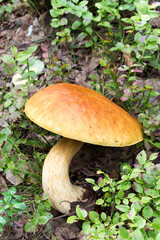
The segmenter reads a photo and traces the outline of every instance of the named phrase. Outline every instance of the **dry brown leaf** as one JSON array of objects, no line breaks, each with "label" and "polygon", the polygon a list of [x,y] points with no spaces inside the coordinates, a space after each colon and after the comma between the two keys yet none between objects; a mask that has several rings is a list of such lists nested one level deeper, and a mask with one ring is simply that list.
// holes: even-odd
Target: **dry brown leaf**
[{"label": "dry brown leaf", "polygon": [[[23,182],[23,181],[25,174],[24,172],[19,172],[19,177],[18,175],[14,175],[13,172],[13,170],[11,170],[7,173],[6,174],[6,179],[11,183],[16,186]],[[23,171],[28,170],[28,166],[26,164],[21,167],[19,169]]]},{"label": "dry brown leaf", "polygon": [[0,174],[0,192],[6,191],[8,189],[7,186],[6,182],[3,176]]},{"label": "dry brown leaf", "polygon": [[132,67],[133,63],[131,54],[129,53],[125,53],[124,51],[124,55],[125,63],[128,67]]}]

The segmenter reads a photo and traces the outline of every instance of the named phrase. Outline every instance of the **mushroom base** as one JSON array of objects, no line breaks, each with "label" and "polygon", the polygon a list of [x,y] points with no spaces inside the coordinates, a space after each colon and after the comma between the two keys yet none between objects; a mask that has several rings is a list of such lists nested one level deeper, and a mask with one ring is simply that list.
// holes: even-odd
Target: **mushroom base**
[{"label": "mushroom base", "polygon": [[70,182],[69,175],[69,166],[72,159],[75,154],[79,151],[83,144],[82,142],[70,139],[64,138],[62,138],[50,151],[47,156],[44,163],[42,175],[42,183],[44,192],[48,195],[48,198],[51,202],[53,207],[59,211],[65,214],[69,214],[70,208],[70,203],[72,202],[81,200],[83,196],[83,194],[85,190],[81,187],[74,185]]}]

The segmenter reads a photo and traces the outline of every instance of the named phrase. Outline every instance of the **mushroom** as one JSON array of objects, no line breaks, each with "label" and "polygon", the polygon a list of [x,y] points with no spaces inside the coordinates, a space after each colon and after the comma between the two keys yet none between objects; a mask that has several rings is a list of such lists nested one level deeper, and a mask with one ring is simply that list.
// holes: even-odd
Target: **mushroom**
[{"label": "mushroom", "polygon": [[74,185],[70,182],[69,173],[69,166],[72,159],[76,152],[82,147],[83,143],[89,143],[97,145],[120,147],[129,146],[137,143],[143,140],[142,128],[141,124],[124,110],[108,99],[101,94],[82,86],[66,83],[58,83],[60,84],[51,85],[34,94],[27,102],[25,106],[25,111],[28,117],[34,122],[40,126],[50,131],[63,136],[59,142],[51,149],[44,162],[42,177],[42,184],[44,192],[46,193],[54,208],[65,214],[69,214],[70,208],[70,203],[72,202],[81,200],[85,191],[82,187]]}]

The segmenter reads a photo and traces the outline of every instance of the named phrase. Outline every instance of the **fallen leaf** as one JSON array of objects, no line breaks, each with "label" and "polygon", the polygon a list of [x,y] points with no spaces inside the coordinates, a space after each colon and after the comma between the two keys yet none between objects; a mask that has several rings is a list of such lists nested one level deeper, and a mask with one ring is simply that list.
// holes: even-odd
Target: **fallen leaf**
[{"label": "fallen leaf", "polygon": [[19,172],[19,177],[18,175],[14,175],[13,172],[12,168],[7,174],[6,172],[6,179],[14,185],[16,186],[23,182],[23,180],[25,175],[24,171],[25,173],[25,170],[28,170],[28,166],[25,164],[26,165],[20,166],[22,167],[18,168],[24,172]]},{"label": "fallen leaf", "polygon": [[0,174],[0,192],[6,191],[8,189],[7,186],[6,182],[3,176]]}]

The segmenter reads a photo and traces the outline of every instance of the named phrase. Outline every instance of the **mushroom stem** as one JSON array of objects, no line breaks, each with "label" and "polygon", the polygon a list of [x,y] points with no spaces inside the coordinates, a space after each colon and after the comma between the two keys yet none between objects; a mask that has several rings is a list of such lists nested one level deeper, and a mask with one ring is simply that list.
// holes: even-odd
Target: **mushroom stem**
[{"label": "mushroom stem", "polygon": [[50,151],[47,156],[44,163],[42,175],[42,183],[44,192],[48,195],[48,198],[51,202],[53,207],[59,211],[65,214],[69,214],[70,206],[70,202],[78,201],[78,200],[82,199],[83,194],[85,190],[81,187],[73,185],[70,181],[69,174],[69,166],[72,159],[75,154],[79,151],[83,144],[82,142],[78,141],[72,139],[62,138]]}]

